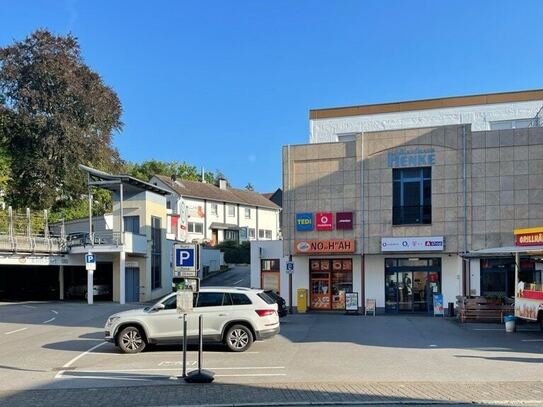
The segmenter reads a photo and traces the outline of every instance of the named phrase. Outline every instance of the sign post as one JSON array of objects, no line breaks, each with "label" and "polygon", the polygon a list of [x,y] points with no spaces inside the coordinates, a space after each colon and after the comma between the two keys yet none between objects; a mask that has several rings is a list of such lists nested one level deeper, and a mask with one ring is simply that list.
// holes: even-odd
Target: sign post
[{"label": "sign post", "polygon": [[292,275],[294,272],[294,263],[291,258],[290,258],[288,262],[286,264],[286,271],[289,276],[289,313],[292,314],[293,312],[292,300],[293,294]]},{"label": "sign post", "polygon": [[192,290],[188,289],[182,289],[177,291],[176,298],[176,308],[178,313],[183,315],[182,316],[183,338],[182,343],[182,377],[185,378],[186,376],[186,362],[187,340],[187,314],[192,313],[193,309],[194,294]]},{"label": "sign post", "polygon": [[89,305],[93,304],[94,280],[93,276],[96,269],[96,257],[93,253],[89,252],[85,256],[85,262],[87,273],[87,300]]}]

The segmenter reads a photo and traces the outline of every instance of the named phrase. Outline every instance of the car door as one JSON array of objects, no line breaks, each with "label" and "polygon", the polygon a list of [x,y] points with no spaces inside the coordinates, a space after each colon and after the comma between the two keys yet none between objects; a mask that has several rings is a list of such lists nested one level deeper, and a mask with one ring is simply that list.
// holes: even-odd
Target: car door
[{"label": "car door", "polygon": [[222,329],[223,326],[230,317],[229,308],[228,304],[230,300],[227,295],[225,301],[225,294],[221,292],[200,292],[194,310],[194,317],[189,323],[189,336],[198,336],[198,319],[201,314],[203,318],[203,335],[208,338],[219,340],[221,339]]},{"label": "car door", "polygon": [[176,305],[176,296],[172,295],[161,302],[165,307],[164,309],[153,311],[149,311],[146,320],[149,329],[149,333],[152,338],[167,342],[179,341],[182,336],[182,322],[181,315],[177,312]]}]

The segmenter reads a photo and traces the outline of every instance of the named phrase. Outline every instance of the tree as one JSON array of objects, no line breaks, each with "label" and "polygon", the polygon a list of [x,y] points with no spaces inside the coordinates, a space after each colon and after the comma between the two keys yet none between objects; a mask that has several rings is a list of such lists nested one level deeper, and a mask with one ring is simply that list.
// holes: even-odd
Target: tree
[{"label": "tree", "polygon": [[246,186],[245,187],[246,190],[250,191],[254,191],[254,188],[251,182],[248,182]]},{"label": "tree", "polygon": [[107,171],[116,171],[122,167],[118,152],[112,145],[112,133],[121,130],[121,105],[116,93],[103,82],[100,76],[84,64],[77,39],[70,34],[66,36],[56,36],[45,30],[37,30],[22,41],[0,49],[0,135],[7,153],[12,157],[10,176],[8,183],[8,201],[16,207],[47,208],[68,206],[81,199],[86,192],[86,182],[83,174],[77,167],[81,163]]},{"label": "tree", "polygon": [[[201,173],[196,166],[183,162],[173,161],[169,162],[157,160],[148,160],[141,163],[126,163],[125,167],[125,171],[130,175],[145,181],[147,181],[154,175],[175,176],[180,179],[195,181],[201,181]],[[215,179],[215,176],[213,172],[205,171],[204,176],[206,182],[213,183]]]}]

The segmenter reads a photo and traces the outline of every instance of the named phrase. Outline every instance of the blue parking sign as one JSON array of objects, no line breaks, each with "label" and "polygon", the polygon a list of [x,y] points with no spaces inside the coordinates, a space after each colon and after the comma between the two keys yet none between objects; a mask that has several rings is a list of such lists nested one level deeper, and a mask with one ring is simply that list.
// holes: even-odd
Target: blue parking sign
[{"label": "blue parking sign", "polygon": [[195,245],[176,245],[174,251],[175,249],[174,263],[174,267],[176,271],[196,271],[197,267],[196,251],[197,249]]}]

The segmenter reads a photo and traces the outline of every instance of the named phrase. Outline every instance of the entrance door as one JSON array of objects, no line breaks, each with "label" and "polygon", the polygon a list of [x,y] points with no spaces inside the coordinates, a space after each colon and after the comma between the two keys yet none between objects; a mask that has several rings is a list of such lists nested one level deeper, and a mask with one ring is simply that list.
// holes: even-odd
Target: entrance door
[{"label": "entrance door", "polygon": [[125,268],[125,294],[127,302],[139,302],[139,268]]},{"label": "entrance door", "polygon": [[328,310],[331,309],[331,292],[330,288],[331,284],[331,277],[330,272],[313,272],[311,275],[311,309],[324,309]]},{"label": "entrance door", "polygon": [[218,244],[218,230],[216,229],[212,229],[211,245],[214,246]]}]

